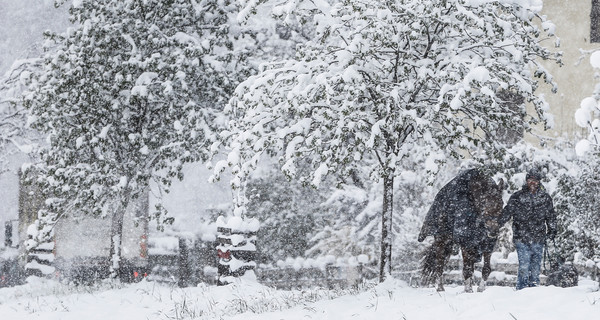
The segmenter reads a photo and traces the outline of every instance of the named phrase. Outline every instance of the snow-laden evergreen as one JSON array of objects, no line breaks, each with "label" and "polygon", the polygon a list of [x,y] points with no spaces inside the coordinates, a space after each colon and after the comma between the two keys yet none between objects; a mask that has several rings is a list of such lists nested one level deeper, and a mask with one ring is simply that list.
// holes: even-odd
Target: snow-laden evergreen
[{"label": "snow-laden evergreen", "polygon": [[[482,150],[497,157],[505,148],[493,138],[500,127],[530,130],[529,123],[553,124],[547,103],[534,92],[538,85],[535,75],[551,83],[552,78],[541,64],[541,60],[560,58],[539,44],[542,37],[552,37],[553,25],[539,15],[541,2],[440,0],[418,1],[349,1],[324,2],[289,2],[273,9],[282,19],[312,24],[315,28],[315,39],[297,48],[296,58],[264,65],[260,73],[243,82],[236,90],[227,111],[231,117],[228,131],[221,133],[231,151],[227,159],[216,164],[217,173],[229,165],[237,176],[233,182],[234,187],[244,187],[243,177],[255,169],[263,152],[275,152],[281,156],[281,169],[290,177],[296,177],[298,159],[306,159],[314,167],[310,174],[300,176],[302,182],[318,186],[325,175],[342,170],[344,175],[353,169],[368,170],[374,178],[383,180],[383,193],[380,272],[381,280],[390,272],[393,198],[394,179],[404,168],[400,161],[413,151],[416,143],[432,146],[430,171],[436,172],[438,149],[460,158],[462,150]],[[501,103],[500,92],[509,92],[523,97],[533,105],[536,113],[528,115],[523,104],[514,110]],[[246,200],[242,197],[238,205],[243,208]],[[259,2],[249,2],[247,11]]]},{"label": "snow-laden evergreen", "polygon": [[[47,40],[58,48],[45,54],[43,70],[37,76],[38,83],[26,96],[26,106],[31,111],[33,127],[48,135],[47,144],[40,152],[43,161],[39,166],[40,174],[37,182],[43,184],[47,195],[52,196],[47,202],[48,210],[40,215],[51,226],[58,216],[74,209],[100,215],[110,202],[114,205],[111,257],[117,262],[124,209],[131,202],[147,193],[151,181],[158,186],[157,197],[168,191],[173,179],[182,179],[182,166],[186,163],[206,159],[210,152],[209,146],[216,137],[215,131],[219,124],[218,114],[238,82],[253,71],[244,62],[249,51],[235,46],[232,41],[245,35],[230,19],[236,10],[235,3],[209,0],[201,1],[73,1],[70,11],[73,26],[64,34],[51,34]],[[162,222],[170,222],[159,202],[153,217]]]},{"label": "snow-laden evergreen", "polygon": [[248,217],[259,219],[261,224],[257,237],[258,262],[275,264],[278,260],[284,260],[289,257],[303,257],[310,247],[309,242],[316,231],[328,225],[324,220],[320,205],[326,198],[326,193],[321,190],[303,186],[295,181],[288,181],[280,171],[271,166],[263,165],[261,173],[254,176],[248,183],[246,192],[248,199]]}]

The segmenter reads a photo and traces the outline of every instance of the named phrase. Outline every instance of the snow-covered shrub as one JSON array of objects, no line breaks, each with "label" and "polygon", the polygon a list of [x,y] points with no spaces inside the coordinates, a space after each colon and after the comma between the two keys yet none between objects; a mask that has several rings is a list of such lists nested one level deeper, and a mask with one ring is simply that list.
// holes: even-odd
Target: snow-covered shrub
[{"label": "snow-covered shrub", "polygon": [[[587,129],[588,134],[586,138],[580,140],[576,146],[576,151],[578,155],[583,156],[588,153],[592,153],[594,157],[597,157],[600,150],[600,107],[598,102],[600,99],[600,83],[598,83],[595,88],[591,96],[585,98],[581,101],[580,108],[575,113],[575,119],[577,124],[581,127]],[[600,50],[595,50],[590,55],[590,64],[596,71],[600,71]],[[595,76],[596,80],[600,79],[600,73],[596,72]]]},{"label": "snow-covered shrub", "polygon": [[377,216],[381,208],[375,200],[380,195],[373,192],[371,183],[360,178],[357,172],[353,171],[350,177],[342,183],[327,190],[328,198],[319,205],[319,219],[322,223],[310,241],[311,247],[306,254],[314,257],[328,255],[343,257],[355,256],[361,254],[365,254],[371,258],[376,258],[377,236],[380,232]]},{"label": "snow-covered shrub", "polygon": [[[570,175],[563,176],[559,185],[559,189],[561,196],[557,205],[564,214],[559,217],[559,232],[557,244],[559,250],[567,259],[573,259],[575,253],[584,259],[600,261],[600,216],[597,211],[600,204],[597,196],[600,191],[600,107],[598,103],[600,99],[600,82],[590,97],[584,98],[574,116],[577,124],[587,130],[587,136],[576,143],[575,151],[579,158],[575,162],[577,170]],[[593,50],[589,52],[584,52],[582,59],[590,52],[589,59],[591,65],[596,71],[600,70],[600,50]],[[596,72],[595,76],[596,80],[600,79],[600,74]]]},{"label": "snow-covered shrub", "polygon": [[262,263],[272,263],[290,256],[304,256],[305,252],[309,247],[309,241],[316,231],[317,227],[317,212],[319,205],[325,199],[322,190],[318,190],[311,187],[306,187],[295,181],[289,181],[280,171],[264,167],[262,173],[249,180],[247,187],[248,208],[246,216],[256,218],[260,221],[261,225],[257,235],[257,247],[258,261]]},{"label": "snow-covered shrub", "polygon": [[574,254],[578,252],[586,259],[600,260],[600,216],[597,211],[600,206],[600,172],[600,163],[598,155],[589,155],[592,157],[577,162],[578,170],[570,175],[566,174],[560,177],[555,205],[558,212],[559,227],[557,237],[555,242],[558,250],[564,258],[570,260],[574,259]]}]

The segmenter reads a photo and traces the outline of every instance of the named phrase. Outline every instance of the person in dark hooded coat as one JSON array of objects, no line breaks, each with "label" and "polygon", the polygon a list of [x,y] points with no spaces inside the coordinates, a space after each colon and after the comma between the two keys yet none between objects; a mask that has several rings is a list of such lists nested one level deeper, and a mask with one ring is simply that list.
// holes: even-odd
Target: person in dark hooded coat
[{"label": "person in dark hooded coat", "polygon": [[519,264],[516,289],[520,290],[526,287],[534,287],[540,284],[540,275],[544,244],[546,239],[553,239],[556,234],[556,216],[551,198],[541,183],[542,176],[540,170],[532,169],[526,174],[526,181],[522,189],[512,195],[503,211],[503,216],[500,222],[500,226],[512,219],[513,239],[517,252]]}]

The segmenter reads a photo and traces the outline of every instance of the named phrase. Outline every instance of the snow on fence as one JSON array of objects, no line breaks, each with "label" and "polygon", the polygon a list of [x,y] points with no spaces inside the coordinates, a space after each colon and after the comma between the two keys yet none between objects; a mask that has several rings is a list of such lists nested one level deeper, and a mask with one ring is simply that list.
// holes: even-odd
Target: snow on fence
[{"label": "snow on fence", "polygon": [[218,275],[217,284],[224,285],[233,282],[235,278],[243,276],[247,274],[253,277],[255,276],[256,258],[256,246],[257,232],[259,228],[259,221],[256,219],[249,219],[245,220],[239,217],[232,217],[226,218],[222,216],[217,218],[217,235]]},{"label": "snow on fence", "polygon": [[366,279],[371,279],[377,277],[376,268],[366,255],[360,255],[356,257],[337,258],[333,256],[327,256],[315,259],[298,257],[296,258],[287,258],[285,261],[279,260],[276,265],[269,265],[261,264],[256,270],[258,281],[265,285],[279,289],[299,289],[319,287],[323,287],[331,289],[336,288],[345,288],[357,285]]},{"label": "snow on fence", "polygon": [[[501,252],[493,252],[491,259],[491,265],[492,271],[487,282],[488,285],[504,286],[515,286],[518,270],[518,260],[516,252],[510,252],[505,259]],[[462,256],[460,254],[451,256],[444,272],[444,280],[445,284],[462,284],[464,280],[462,274]],[[580,277],[585,277],[594,280],[598,280],[600,275],[600,261],[583,260],[580,255],[575,255],[574,264],[578,272]],[[421,286],[420,275],[420,270],[410,270],[408,271],[397,268],[391,273],[395,277],[404,280],[412,286]],[[546,282],[547,278],[546,273],[549,272],[550,265],[549,261],[544,261],[542,267],[542,273],[540,276],[540,281],[543,286]],[[474,280],[477,284],[481,279],[481,270],[483,263],[479,262],[475,264]]]},{"label": "snow on fence", "polygon": [[149,250],[148,255],[150,272],[147,280],[177,285],[181,287],[194,286],[199,283],[216,284],[217,272],[216,242],[212,241],[204,241],[189,235],[149,237]]},{"label": "snow on fence", "polygon": [[[293,289],[318,287],[331,288],[347,288],[358,284],[365,280],[375,279],[378,275],[377,261],[370,259],[365,255],[341,258],[329,255],[315,259],[298,257],[281,260],[274,264],[258,264],[254,270],[258,282],[279,289]],[[223,247],[219,241],[205,241],[190,235],[180,235],[176,236],[154,237],[149,238],[149,263],[151,270],[147,280],[171,283],[181,287],[194,286],[199,283],[216,284],[218,279],[219,254],[218,249]],[[491,259],[492,272],[488,280],[488,285],[507,286],[515,286],[518,266],[517,252],[509,253],[506,258],[499,252],[494,252]],[[600,275],[600,261],[585,260],[581,255],[575,255],[574,264],[582,277],[598,280]],[[463,284],[461,254],[451,256],[445,272],[445,284]],[[402,270],[403,265],[397,264],[392,272],[392,276],[404,280],[412,286],[421,286],[419,270]],[[480,281],[482,262],[475,264],[474,281]],[[545,269],[543,266],[541,278],[542,284],[546,283]],[[545,267],[550,268],[549,261]]]},{"label": "snow on fence", "polygon": [[[148,254],[150,271],[147,280],[166,283],[183,287],[200,283],[217,284],[218,276],[217,270],[219,265],[217,261],[222,259],[218,253],[218,248],[222,248],[219,241],[204,241],[187,236],[181,235],[177,236],[149,237],[149,243]],[[320,287],[335,288],[345,288],[359,283],[363,280],[375,278],[377,274],[375,262],[370,260],[365,254],[356,257],[340,258],[329,256],[316,259],[306,258],[288,258],[279,262],[275,265],[260,264],[254,269],[258,282],[273,287],[284,289]]]}]

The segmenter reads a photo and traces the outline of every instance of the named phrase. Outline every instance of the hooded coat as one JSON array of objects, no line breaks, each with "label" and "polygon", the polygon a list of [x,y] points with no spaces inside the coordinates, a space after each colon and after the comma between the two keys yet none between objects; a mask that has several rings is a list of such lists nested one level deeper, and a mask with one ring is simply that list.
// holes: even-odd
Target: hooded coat
[{"label": "hooded coat", "polygon": [[556,233],[556,216],[552,199],[544,187],[540,184],[536,192],[531,193],[526,183],[522,189],[514,193],[503,210],[501,225],[507,222],[512,218],[513,238],[513,242],[536,243],[543,243],[547,237],[553,238]]}]

